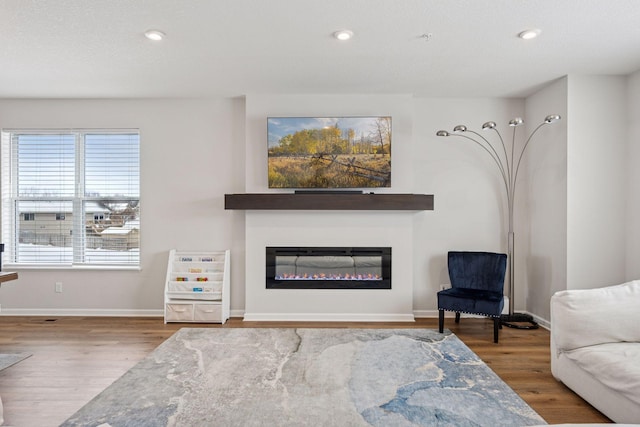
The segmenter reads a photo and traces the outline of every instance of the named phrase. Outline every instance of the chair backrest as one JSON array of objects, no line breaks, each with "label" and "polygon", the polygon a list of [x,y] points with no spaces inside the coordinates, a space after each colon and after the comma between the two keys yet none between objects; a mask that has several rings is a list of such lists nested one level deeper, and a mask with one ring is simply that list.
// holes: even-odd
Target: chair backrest
[{"label": "chair backrest", "polygon": [[448,256],[448,265],[449,275],[452,287],[493,291],[503,293],[506,268],[507,255],[502,253],[449,251]]}]

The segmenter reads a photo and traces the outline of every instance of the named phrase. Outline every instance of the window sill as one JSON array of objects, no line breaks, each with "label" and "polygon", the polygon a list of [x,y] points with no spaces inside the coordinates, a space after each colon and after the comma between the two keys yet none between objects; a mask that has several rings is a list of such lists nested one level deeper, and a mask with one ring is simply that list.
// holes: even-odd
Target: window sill
[{"label": "window sill", "polygon": [[8,263],[2,265],[2,270],[9,270],[13,271],[28,270],[34,271],[57,270],[80,271],[141,271],[141,266],[136,266],[98,265],[85,266],[77,265],[44,265],[40,264],[36,265],[22,264],[12,264]]}]

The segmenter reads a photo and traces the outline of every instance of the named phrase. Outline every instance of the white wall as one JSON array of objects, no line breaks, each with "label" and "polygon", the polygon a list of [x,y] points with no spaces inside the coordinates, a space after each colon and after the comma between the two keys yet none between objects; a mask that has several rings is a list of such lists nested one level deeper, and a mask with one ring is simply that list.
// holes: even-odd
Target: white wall
[{"label": "white wall", "polygon": [[568,117],[567,216],[567,289],[595,288],[624,282],[626,276],[627,198],[629,194],[626,171],[628,148],[626,78],[622,76],[588,76],[570,75],[568,82]]},{"label": "white wall", "polygon": [[526,284],[526,309],[544,319],[549,319],[549,301],[552,294],[566,288],[567,264],[567,131],[568,123],[573,119],[567,110],[567,93],[568,79],[564,77],[527,98],[526,105],[526,131],[528,136],[549,114],[560,114],[561,120],[552,124],[544,126],[538,130],[528,147],[521,166],[517,191],[516,212],[518,220],[516,224],[516,281]]},{"label": "white wall", "polygon": [[[414,283],[412,267],[413,260],[412,217],[424,217],[428,213],[344,211],[317,212],[303,211],[246,212],[245,228],[246,248],[246,320],[413,320],[412,292]],[[246,192],[263,193],[269,191],[267,181],[267,117],[288,116],[330,117],[335,116],[392,116],[392,187],[375,189],[375,193],[412,193],[413,162],[412,107],[411,97],[404,95],[249,95],[246,102]],[[392,290],[303,290],[265,289],[265,246],[387,246],[392,248]]]},{"label": "white wall", "polygon": [[591,288],[616,284],[637,278],[640,272],[637,260],[640,255],[640,224],[637,213],[640,206],[640,175],[636,166],[640,158],[640,72],[630,76],[592,76],[570,75],[551,84],[526,100],[527,122],[534,123],[549,113],[558,113],[563,116],[563,122],[544,127],[543,144],[533,142],[527,155],[523,186],[527,187],[526,205],[519,205],[519,214],[528,218],[529,228],[520,232],[526,237],[527,246],[519,251],[518,263],[525,265],[525,271],[516,271],[527,284],[527,310],[543,319],[549,319],[549,299],[558,290]]},{"label": "white wall", "polygon": [[[238,249],[237,242],[243,239],[236,215],[223,209],[224,194],[240,189],[244,166],[242,154],[243,100],[222,99],[208,100],[0,100],[0,128],[139,128],[141,135],[141,271],[95,271],[62,269],[32,270],[18,269],[19,280],[5,284],[0,290],[0,301],[3,313],[76,314],[89,313],[122,314],[160,314],[162,309],[164,280],[168,251],[172,248],[187,250]],[[244,308],[243,293],[235,286],[231,308]],[[242,270],[232,266],[232,273],[237,281],[245,275]],[[54,293],[54,282],[63,282],[63,293]]]},{"label": "white wall", "polygon": [[[412,212],[338,211],[246,211],[246,303],[245,320],[282,320],[381,321],[410,321],[414,319],[412,294],[414,281],[412,267],[413,260],[412,241],[413,227],[411,216],[416,214]],[[352,246],[373,247],[388,247],[392,249],[391,289],[265,289],[265,248],[269,246],[303,246],[348,247]]]},{"label": "white wall", "polygon": [[[441,129],[451,131],[457,124],[465,124],[470,129],[480,132],[482,124],[488,121],[495,121],[504,137],[510,136],[508,120],[524,114],[524,101],[520,99],[428,98],[414,99],[414,135],[415,145],[413,149],[414,189],[416,193],[434,194],[435,209],[424,221],[416,221],[414,239],[414,305],[417,315],[435,315],[437,311],[436,293],[440,285],[449,283],[446,255],[449,250],[472,250],[507,252],[507,226],[505,189],[497,167],[488,154],[472,142],[458,137],[436,137],[436,132]],[[524,310],[524,294],[516,283],[516,309]],[[488,138],[495,138],[494,132],[481,133]],[[492,139],[498,145],[500,140]]]},{"label": "white wall", "polygon": [[626,212],[627,235],[626,254],[626,280],[640,279],[640,163],[640,70],[629,76],[628,81],[628,105],[627,120],[629,132],[628,137],[629,148],[626,165],[628,170],[627,181],[629,186],[627,197],[628,202]]},{"label": "white wall", "polygon": [[[562,122],[544,128],[528,150],[516,202],[516,311],[528,311],[548,319],[548,300],[554,291],[566,288],[591,287],[637,278],[640,274],[640,219],[640,167],[640,71],[627,78],[573,76],[560,80],[527,99],[488,99],[414,98],[408,95],[253,95],[245,99],[171,100],[0,100],[0,128],[139,127],[142,135],[142,270],[136,271],[19,270],[20,279],[0,288],[2,313],[81,314],[160,314],[167,252],[171,248],[198,250],[232,248],[232,311],[240,315],[245,308],[245,212],[224,210],[224,193],[266,192],[266,115],[392,115],[394,120],[393,187],[383,191],[435,194],[435,210],[411,215],[413,308],[416,315],[436,315],[436,296],[440,284],[448,283],[445,252],[452,249],[506,251],[506,223],[501,179],[489,156],[467,140],[436,137],[435,131],[463,124],[479,131],[484,121],[495,120],[505,136],[510,135],[507,121],[521,115],[531,125],[550,112],[563,115]],[[54,282],[62,281],[64,293],[54,294]]]},{"label": "white wall", "polygon": [[[451,250],[479,250],[506,251],[506,218],[503,208],[506,204],[498,170],[487,155],[482,150],[465,140],[443,139],[435,136],[435,132],[440,128],[452,129],[455,124],[465,123],[479,130],[484,121],[494,120],[500,123],[506,132],[508,120],[524,113],[524,101],[519,99],[417,99],[404,95],[353,96],[337,95],[262,95],[247,97],[247,166],[246,174],[247,192],[266,192],[266,116],[309,115],[373,115],[388,114],[393,117],[393,171],[391,192],[405,192],[435,194],[435,210],[413,214],[413,273],[413,308],[416,316],[434,316],[437,312],[436,294],[441,284],[449,282],[446,266],[446,251]],[[281,212],[282,216],[289,215],[294,222],[296,214]],[[247,266],[247,277],[252,276],[251,267]],[[524,294],[521,298],[520,309],[524,309]]]},{"label": "white wall", "polygon": [[[460,141],[456,143],[435,137],[435,131],[463,122],[479,127],[484,121],[491,120],[506,123],[512,116],[523,114],[523,100],[481,99],[415,99],[407,95],[355,96],[350,95],[284,96],[260,95],[242,99],[180,100],[153,99],[145,100],[0,100],[0,126],[8,128],[53,128],[76,127],[88,128],[137,127],[141,129],[142,231],[142,270],[137,272],[121,271],[108,272],[65,270],[19,270],[20,280],[0,288],[0,301],[3,313],[80,314],[84,313],[125,314],[159,314],[162,308],[162,291],[168,250],[172,248],[201,250],[232,248],[232,311],[238,314],[244,310],[245,260],[245,215],[243,211],[224,211],[223,194],[266,190],[266,143],[266,126],[265,115],[364,115],[389,114],[394,117],[393,188],[379,191],[435,194],[435,210],[412,214],[414,311],[419,315],[434,315],[436,308],[435,294],[441,283],[447,283],[445,253],[451,249],[504,250],[503,214],[499,206],[502,201],[499,177],[491,173],[493,166],[485,155]],[[53,293],[56,281],[63,282],[63,294]]]},{"label": "white wall", "polygon": [[379,188],[375,192],[412,192],[412,147],[413,142],[412,127],[412,110],[411,97],[406,95],[249,95],[246,100],[246,166],[246,193],[268,191],[267,174],[267,136],[266,117],[291,116],[327,117],[334,116],[392,116],[392,189]]}]

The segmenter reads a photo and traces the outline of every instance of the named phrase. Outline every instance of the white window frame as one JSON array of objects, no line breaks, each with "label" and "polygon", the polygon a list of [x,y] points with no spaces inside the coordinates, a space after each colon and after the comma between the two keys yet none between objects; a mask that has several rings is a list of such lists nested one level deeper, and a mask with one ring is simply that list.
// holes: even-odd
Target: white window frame
[{"label": "white window frame", "polygon": [[[138,253],[124,262],[104,261],[89,261],[87,253],[85,202],[105,202],[132,203],[136,205],[138,210],[137,221],[140,222],[139,206],[140,202],[140,133],[138,129],[75,129],[71,130],[49,129],[2,129],[2,135],[0,161],[2,165],[1,182],[2,241],[5,245],[5,252],[2,259],[3,265],[12,268],[80,268],[103,269],[139,269],[141,264],[140,255],[140,225],[137,229]],[[14,135],[72,135],[75,139],[75,188],[73,197],[64,196],[60,197],[50,196],[26,197],[18,195],[18,178],[15,149]],[[70,202],[72,206],[72,245],[73,251],[72,262],[38,263],[17,262],[19,240],[19,223],[24,212],[18,212],[17,202],[30,201]],[[138,138],[137,154],[138,194],[133,196],[103,197],[85,194],[85,136],[90,135],[131,135],[136,134]],[[37,213],[32,214],[37,218]]]}]

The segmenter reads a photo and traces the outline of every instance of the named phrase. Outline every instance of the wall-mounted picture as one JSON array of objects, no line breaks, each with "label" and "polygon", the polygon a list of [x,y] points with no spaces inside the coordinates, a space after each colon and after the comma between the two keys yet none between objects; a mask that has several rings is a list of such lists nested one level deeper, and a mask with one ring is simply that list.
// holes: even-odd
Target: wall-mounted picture
[{"label": "wall-mounted picture", "polygon": [[381,116],[379,117],[271,117],[267,119],[268,141],[268,188],[374,188],[391,186],[391,117]]}]

